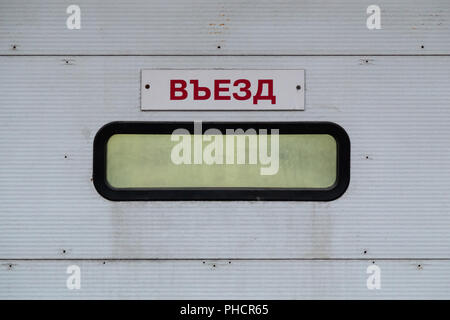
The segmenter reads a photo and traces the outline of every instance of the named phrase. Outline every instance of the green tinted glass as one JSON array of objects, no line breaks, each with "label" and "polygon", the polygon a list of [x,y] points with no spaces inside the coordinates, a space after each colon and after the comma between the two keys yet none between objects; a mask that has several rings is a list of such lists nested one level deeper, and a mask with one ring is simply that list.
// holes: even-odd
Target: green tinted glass
[{"label": "green tinted glass", "polygon": [[332,187],[336,183],[337,167],[337,143],[331,135],[325,134],[237,135],[201,135],[181,134],[175,137],[170,134],[114,134],[109,138],[106,148],[106,179],[110,186],[121,189],[132,188],[197,188],[201,187],[238,188],[290,188],[323,189]]}]

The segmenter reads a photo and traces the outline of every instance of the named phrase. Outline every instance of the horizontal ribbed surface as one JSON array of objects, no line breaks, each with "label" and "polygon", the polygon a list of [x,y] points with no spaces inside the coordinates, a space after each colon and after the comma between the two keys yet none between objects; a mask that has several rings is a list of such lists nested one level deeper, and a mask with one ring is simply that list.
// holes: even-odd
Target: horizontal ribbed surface
[{"label": "horizontal ribbed surface", "polygon": [[[196,0],[192,1],[176,0],[159,0],[105,1],[79,0],[72,2],[63,2],[56,0],[16,0],[12,1],[2,0],[0,4],[0,54],[302,54],[448,54],[450,50],[449,6],[447,0],[380,0],[375,2],[367,0],[322,0],[318,1],[270,0]],[[69,4],[78,4],[81,9],[81,30],[68,30],[66,26],[66,9]],[[368,30],[366,26],[367,6],[378,4],[381,9],[381,30]]]},{"label": "horizontal ribbed surface", "polygon": [[[76,298],[219,299],[448,298],[450,293],[450,196],[450,56],[450,7],[447,0],[316,1],[198,0],[106,1],[76,0],[81,9],[82,30],[66,29],[66,3],[55,0],[0,0],[0,260],[0,299],[29,298],[67,299]],[[334,121],[345,128],[351,139],[351,183],[342,198],[329,203],[305,202],[150,202],[118,203],[107,201],[97,194],[91,182],[93,137],[102,125],[116,120],[221,121]],[[190,68],[305,69],[305,112],[140,112],[140,70],[146,68]],[[366,267],[374,262],[381,267],[382,290],[366,290]],[[382,30],[369,31],[366,27],[366,8],[374,3],[381,7]],[[66,289],[66,267],[72,264],[81,266],[82,291]]]},{"label": "horizontal ribbed surface", "polygon": [[[355,258],[365,257],[386,258],[447,258],[450,250],[449,216],[450,160],[450,93],[448,89],[450,58],[443,57],[67,57],[69,65],[60,57],[0,57],[0,80],[2,91],[0,103],[0,213],[0,257],[7,258]],[[91,182],[93,136],[103,124],[117,120],[267,120],[309,120],[334,121],[347,129],[352,145],[350,187],[341,199],[328,203],[168,202],[114,203],[99,197]],[[150,67],[197,68],[301,68],[306,70],[306,112],[140,112],[139,107],[139,70]]]},{"label": "horizontal ribbed surface", "polygon": [[[216,299],[397,299],[441,299],[447,297],[449,293],[448,284],[450,280],[450,261],[421,260],[407,261],[374,261],[381,270],[381,290],[368,290],[366,286],[367,277],[366,269],[373,261],[231,261],[227,260],[215,261],[107,261],[100,260],[88,261],[74,261],[4,261],[0,266],[0,299],[15,299],[25,297],[31,299]],[[67,290],[66,285],[67,276],[66,268],[71,265],[78,265],[81,269],[81,290]]]}]

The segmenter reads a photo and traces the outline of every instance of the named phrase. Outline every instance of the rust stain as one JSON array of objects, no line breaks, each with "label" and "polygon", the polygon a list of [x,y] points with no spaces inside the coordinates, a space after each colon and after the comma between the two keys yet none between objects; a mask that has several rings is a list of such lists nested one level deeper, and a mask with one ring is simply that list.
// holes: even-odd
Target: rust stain
[{"label": "rust stain", "polygon": [[223,46],[218,44],[220,43],[224,43],[226,41],[222,38],[223,34],[230,28],[227,25],[230,20],[230,18],[225,16],[227,15],[226,9],[224,5],[222,5],[218,10],[218,16],[213,20],[217,20],[209,23],[207,33],[210,35],[215,37],[216,44],[216,48],[221,50]]}]

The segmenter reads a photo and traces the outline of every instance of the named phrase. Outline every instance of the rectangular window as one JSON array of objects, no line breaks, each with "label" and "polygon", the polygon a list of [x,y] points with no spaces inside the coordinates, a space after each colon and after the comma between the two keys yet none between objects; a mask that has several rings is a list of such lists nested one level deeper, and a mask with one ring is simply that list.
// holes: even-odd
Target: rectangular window
[{"label": "rectangular window", "polygon": [[332,123],[285,122],[277,123],[209,123],[145,122],[116,122],[107,125],[100,130],[94,142],[94,183],[100,194],[111,200],[318,200],[331,200],[340,196],[346,189],[349,181],[350,159],[350,143],[347,135],[342,128]]}]

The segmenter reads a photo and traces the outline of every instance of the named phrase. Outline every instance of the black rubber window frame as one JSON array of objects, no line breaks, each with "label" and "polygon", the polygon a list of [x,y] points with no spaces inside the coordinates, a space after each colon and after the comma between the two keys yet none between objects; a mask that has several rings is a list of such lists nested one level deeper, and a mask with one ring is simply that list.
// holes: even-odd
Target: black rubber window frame
[{"label": "black rubber window frame", "polygon": [[323,189],[288,188],[172,188],[115,188],[109,185],[106,178],[106,158],[107,144],[110,137],[116,134],[171,134],[175,129],[184,128],[194,134],[194,122],[125,122],[121,121],[108,123],[99,130],[95,137],[93,147],[93,184],[100,195],[109,200],[116,201],[224,201],[332,201],[344,194],[350,182],[350,140],[345,130],[340,126],[331,122],[202,122],[203,133],[206,129],[214,128],[219,129],[224,134],[226,129],[241,129],[245,130],[253,128],[258,132],[259,129],[279,129],[279,134],[329,134],[334,138],[337,144],[337,171],[335,184],[329,188]]}]

